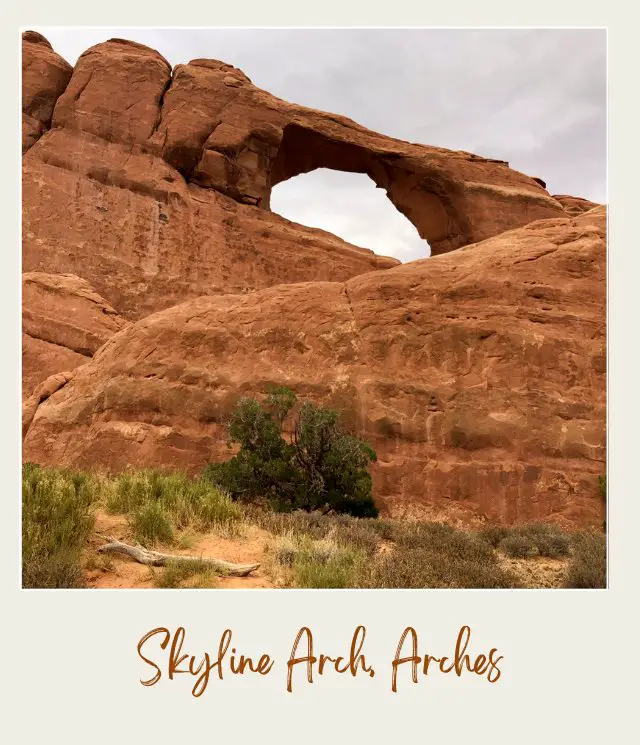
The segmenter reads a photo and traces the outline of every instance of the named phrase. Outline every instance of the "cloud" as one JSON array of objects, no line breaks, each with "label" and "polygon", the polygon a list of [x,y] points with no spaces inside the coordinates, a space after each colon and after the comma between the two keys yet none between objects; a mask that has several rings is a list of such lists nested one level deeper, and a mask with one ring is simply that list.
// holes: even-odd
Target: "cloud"
[{"label": "cloud", "polygon": [[[602,30],[448,30],[426,29],[394,30],[322,30],[62,28],[37,27],[51,42],[55,49],[73,64],[84,49],[114,36],[136,40],[159,50],[173,65],[203,56],[221,59],[241,68],[255,84],[286,100],[350,117],[364,126],[400,139],[468,151],[509,161],[513,168],[545,180],[550,192],[572,194],[601,202],[606,201],[606,32]],[[351,241],[404,260],[423,257],[428,251],[414,230],[365,176],[318,171],[280,185],[274,191],[274,209],[292,220],[327,229]]]},{"label": "cloud", "polygon": [[427,242],[421,238],[412,223],[400,213],[388,199],[384,190],[375,187],[375,183],[363,174],[341,172],[324,169],[318,169],[310,173],[301,175],[279,184],[272,190],[271,207],[273,211],[297,222],[329,231],[356,245],[372,249],[378,254],[393,256],[403,261],[430,256],[430,248]]}]

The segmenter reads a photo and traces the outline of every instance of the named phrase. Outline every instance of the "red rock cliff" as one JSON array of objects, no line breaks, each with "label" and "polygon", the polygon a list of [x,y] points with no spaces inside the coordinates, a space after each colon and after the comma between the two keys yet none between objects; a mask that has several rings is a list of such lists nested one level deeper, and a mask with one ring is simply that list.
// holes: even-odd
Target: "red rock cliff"
[{"label": "red rock cliff", "polygon": [[[572,197],[551,198],[540,181],[511,170],[507,164],[465,153],[406,143],[371,132],[346,119],[281,101],[252,85],[243,72],[215,60],[197,60],[172,68],[157,52],[132,42],[112,40],[84,52],[70,76],[45,39],[24,38],[25,103],[44,92],[47,104],[24,139],[24,269],[73,274],[91,284],[81,291],[67,279],[65,306],[71,317],[65,327],[27,304],[24,311],[48,342],[63,331],[72,352],[79,337],[107,343],[87,349],[86,363],[67,374],[66,360],[52,361],[45,380],[29,400],[24,458],[40,462],[121,468],[129,464],[195,468],[226,453],[223,420],[240,395],[261,395],[268,383],[284,383],[303,395],[339,407],[348,423],[372,441],[380,457],[374,471],[375,497],[389,513],[510,522],[548,518],[572,525],[599,525],[604,512],[596,484],[605,462],[605,209]],[[319,231],[297,225],[269,212],[270,191],[276,183],[320,166],[367,173],[428,240],[436,257],[403,265]],[[108,325],[90,314],[108,307]]]}]

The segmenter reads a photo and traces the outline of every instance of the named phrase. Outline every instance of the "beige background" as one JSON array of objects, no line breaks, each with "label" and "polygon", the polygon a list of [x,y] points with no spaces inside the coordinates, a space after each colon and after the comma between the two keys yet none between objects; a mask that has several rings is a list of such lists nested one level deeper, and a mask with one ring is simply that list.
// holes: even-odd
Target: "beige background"
[{"label": "beige background", "polygon": [[[621,16],[622,3],[540,2],[522,8],[506,2],[471,2],[431,6],[423,2],[395,2],[380,10],[367,2],[333,2],[306,8],[297,3],[171,3],[112,0],[107,4],[32,0],[23,11],[5,10],[2,28],[3,82],[3,240],[0,301],[3,309],[2,422],[2,597],[3,730],[8,742],[88,743],[265,742],[342,742],[429,741],[494,743],[627,742],[631,736],[632,700],[637,651],[631,603],[636,590],[638,487],[636,443],[638,398],[635,380],[638,256],[633,227],[637,187],[631,176],[637,157],[637,136],[635,11]],[[610,472],[610,589],[606,591],[103,591],[19,591],[19,269],[18,27],[38,24],[109,24],[123,25],[412,25],[609,26],[611,112],[610,156],[611,241],[609,267],[610,315]],[[222,682],[213,680],[201,699],[191,697],[187,679],[145,688],[137,682],[150,671],[136,655],[136,643],[145,632],[159,625],[187,627],[186,652],[215,651],[221,631],[231,627],[238,650],[250,654],[270,653],[277,661],[272,673],[265,678],[230,677]],[[501,679],[495,686],[476,676],[431,675],[413,686],[405,669],[399,673],[399,693],[391,694],[391,661],[399,636],[408,624],[418,629],[421,653],[448,654],[462,623],[472,627],[470,651],[480,653],[495,645],[504,656]],[[327,675],[308,686],[298,669],[292,694],[286,694],[286,662],[296,633],[302,624],[313,627],[318,650],[331,655],[347,653],[351,635],[357,624],[367,625],[365,651],[377,670],[376,678]]]}]

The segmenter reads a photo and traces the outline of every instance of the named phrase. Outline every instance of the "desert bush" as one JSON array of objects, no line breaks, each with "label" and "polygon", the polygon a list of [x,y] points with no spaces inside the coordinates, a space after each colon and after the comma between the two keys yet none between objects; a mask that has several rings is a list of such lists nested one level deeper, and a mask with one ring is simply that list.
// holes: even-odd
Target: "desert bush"
[{"label": "desert bush", "polygon": [[539,523],[528,527],[529,533],[533,538],[538,555],[543,557],[554,558],[564,557],[569,555],[571,548],[571,536],[556,525]]},{"label": "desert bush", "polygon": [[476,536],[439,523],[393,523],[393,546],[391,550],[376,555],[371,563],[361,566],[361,573],[357,581],[360,587],[381,588],[485,588],[516,587],[518,583],[514,576],[500,567],[495,554],[487,542]]},{"label": "desert bush", "polygon": [[237,405],[228,424],[229,443],[239,445],[239,452],[225,463],[207,465],[203,473],[204,477],[228,491],[234,499],[248,501],[264,500],[276,511],[305,510],[345,513],[361,517],[375,517],[378,513],[371,495],[371,477],[368,471],[369,464],[376,459],[375,453],[368,444],[341,430],[338,412],[305,402],[298,409],[290,442],[283,437],[284,421],[296,404],[296,396],[288,389],[281,387],[272,390],[263,405],[250,398],[242,399]]},{"label": "desert bush", "polygon": [[168,543],[172,542],[174,535],[173,526],[169,515],[166,508],[161,504],[157,502],[150,502],[139,507],[131,514],[131,526],[137,540],[144,544],[163,543]]},{"label": "desert bush", "polygon": [[530,536],[517,532],[513,532],[504,537],[499,544],[499,549],[506,555],[513,558],[526,558],[535,555],[536,551],[535,545]]},{"label": "desert bush", "polygon": [[127,471],[117,476],[109,483],[106,507],[110,512],[129,514],[135,535],[141,540],[170,542],[173,538],[175,530],[194,529],[205,530],[213,527],[231,534],[239,528],[242,518],[242,510],[220,489],[203,478],[191,478],[179,471],[168,473],[151,470]]},{"label": "desert bush", "polygon": [[183,561],[176,559],[167,563],[160,572],[154,572],[153,584],[159,588],[210,588],[216,586],[219,574],[212,569],[211,565],[204,561]]},{"label": "desert bush", "polygon": [[536,556],[552,558],[558,558],[566,556],[570,553],[571,543],[571,536],[556,525],[543,523],[535,523],[511,528],[505,528],[505,535],[496,547],[503,553],[513,558],[526,558]]},{"label": "desert bush", "polygon": [[22,572],[23,586],[31,588],[70,588],[83,586],[81,558],[82,549],[92,529],[94,521],[92,507],[97,491],[96,481],[89,475],[60,469],[43,469],[32,464],[24,464],[22,475]]},{"label": "desert bush", "polygon": [[346,552],[324,562],[322,562],[306,557],[301,557],[294,566],[295,586],[300,588],[319,589],[346,589],[354,586],[355,569],[358,563],[357,554]]},{"label": "desert bush", "polygon": [[281,535],[273,541],[270,547],[274,559],[276,563],[284,567],[292,567],[299,552],[299,540],[296,539],[293,533],[286,533]]},{"label": "desert bush", "polygon": [[606,535],[602,533],[583,532],[577,535],[574,539],[573,554],[567,572],[565,584],[566,588],[578,588],[585,589],[606,588]]},{"label": "desert bush", "polygon": [[302,512],[279,514],[255,509],[248,511],[248,519],[256,522],[277,536],[270,546],[270,552],[278,565],[292,569],[290,576],[291,585],[307,587],[414,588],[445,587],[476,587],[485,588],[518,586],[517,578],[499,566],[495,553],[489,544],[478,535],[437,523],[388,521],[340,516],[334,517]]},{"label": "desert bush", "polygon": [[490,527],[483,528],[478,532],[478,536],[493,548],[497,548],[502,540],[509,534],[509,528],[502,526],[488,526]]},{"label": "desert bush", "polygon": [[246,519],[275,535],[283,535],[288,534],[305,535],[316,540],[322,539],[330,535],[340,545],[352,547],[367,553],[373,553],[378,549],[382,540],[391,540],[392,529],[389,522],[372,518],[357,518],[347,515],[325,515],[315,512],[298,511],[285,513],[262,509],[258,507],[249,506],[245,509]]},{"label": "desert bush", "polygon": [[287,569],[290,585],[301,588],[334,589],[353,587],[360,563],[365,559],[363,553],[354,548],[341,545],[332,536],[315,540],[306,535],[289,532],[275,538],[268,548],[276,564]]},{"label": "desert bush", "polygon": [[602,476],[599,476],[597,482],[598,480],[598,490],[600,495],[602,499],[606,499],[607,494],[606,475]]}]

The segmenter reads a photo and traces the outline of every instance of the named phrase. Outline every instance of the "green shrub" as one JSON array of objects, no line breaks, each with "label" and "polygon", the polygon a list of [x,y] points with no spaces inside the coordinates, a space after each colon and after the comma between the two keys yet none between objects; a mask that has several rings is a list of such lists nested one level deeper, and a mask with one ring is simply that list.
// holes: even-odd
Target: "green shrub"
[{"label": "green shrub", "polygon": [[141,539],[169,542],[172,538],[175,530],[190,528],[205,530],[212,527],[230,532],[234,526],[238,526],[242,519],[242,511],[238,505],[234,504],[230,497],[205,478],[192,478],[179,471],[168,473],[151,470],[127,471],[115,477],[108,488],[107,507],[110,512],[129,514],[136,535]]},{"label": "green shrub", "polygon": [[530,534],[533,536],[535,545],[539,556],[551,558],[559,558],[569,555],[571,548],[571,538],[569,534],[563,531],[557,526],[549,524],[537,524],[530,527]]},{"label": "green shrub", "polygon": [[185,587],[185,582],[191,580],[188,587],[192,588],[215,587],[219,576],[206,561],[182,561],[178,558],[169,562],[163,567],[161,571],[154,574],[154,585],[159,588],[176,588]]},{"label": "green shrub", "polygon": [[360,517],[375,517],[379,514],[371,496],[371,477],[368,471],[369,464],[377,458],[368,444],[342,431],[338,423],[338,412],[306,402],[298,410],[290,443],[283,436],[284,422],[296,403],[296,397],[290,390],[281,387],[272,390],[263,405],[252,399],[243,399],[237,404],[228,426],[229,443],[239,445],[239,452],[225,463],[207,465],[203,477],[227,490],[235,500],[265,501],[276,511],[306,510],[345,513]]},{"label": "green shrub", "polygon": [[354,569],[356,565],[356,558],[348,553],[322,562],[304,557],[298,560],[294,566],[295,580],[295,587],[314,589],[345,589],[353,586],[354,576]]},{"label": "green shrub", "polygon": [[574,540],[574,551],[567,572],[565,587],[572,588],[594,589],[606,587],[606,534],[586,532],[576,536]]},{"label": "green shrub", "polygon": [[132,515],[132,526],[136,539],[142,543],[146,544],[159,543],[170,543],[173,539],[173,525],[165,507],[158,503],[148,503],[141,506],[134,511]]},{"label": "green shrub", "polygon": [[606,500],[607,492],[606,475],[598,477],[598,490],[601,498]]},{"label": "green shrub", "polygon": [[94,520],[92,505],[98,489],[95,480],[89,475],[58,469],[43,469],[31,464],[24,464],[22,475],[22,572],[23,586],[31,588],[70,588],[83,586],[81,556],[84,545],[93,528]]}]

